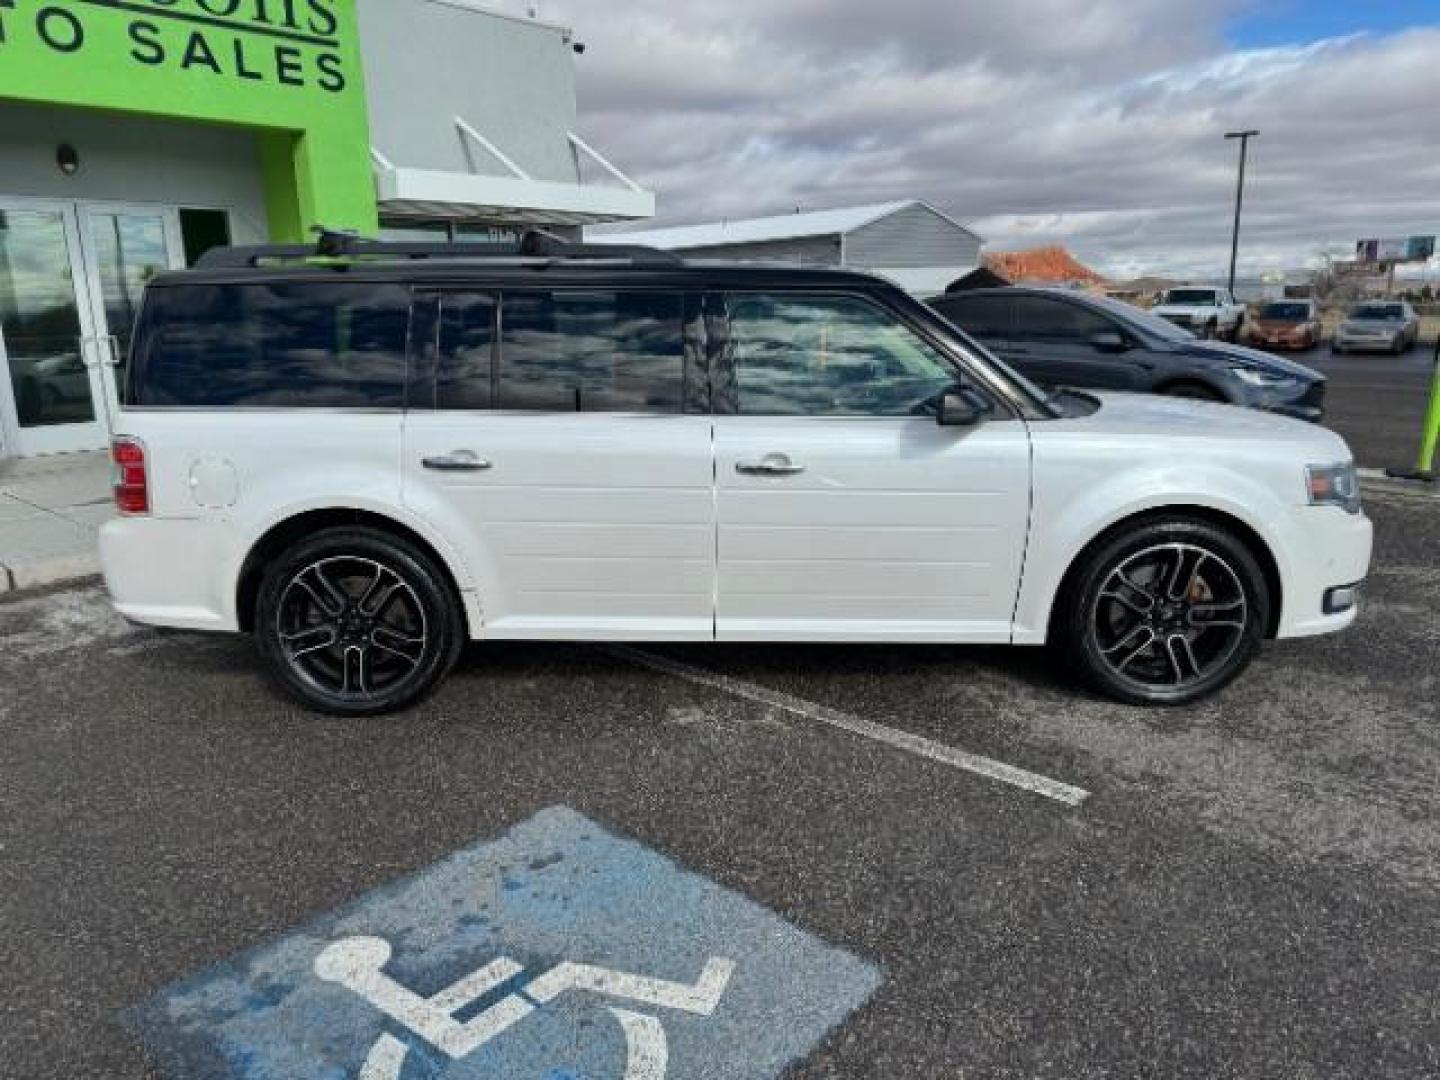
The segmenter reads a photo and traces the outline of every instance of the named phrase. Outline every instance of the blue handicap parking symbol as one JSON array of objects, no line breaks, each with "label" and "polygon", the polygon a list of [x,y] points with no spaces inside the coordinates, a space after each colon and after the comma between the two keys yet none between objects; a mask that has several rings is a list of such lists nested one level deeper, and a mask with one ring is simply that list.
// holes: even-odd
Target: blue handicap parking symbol
[{"label": "blue handicap parking symbol", "polygon": [[797,929],[774,914],[563,807],[545,811],[496,840],[481,843],[237,958],[164,990],[123,1016],[162,1070],[175,1077],[257,1080],[462,1080],[483,1077],[565,1080],[774,1077],[811,1050],[879,987],[880,970]]}]

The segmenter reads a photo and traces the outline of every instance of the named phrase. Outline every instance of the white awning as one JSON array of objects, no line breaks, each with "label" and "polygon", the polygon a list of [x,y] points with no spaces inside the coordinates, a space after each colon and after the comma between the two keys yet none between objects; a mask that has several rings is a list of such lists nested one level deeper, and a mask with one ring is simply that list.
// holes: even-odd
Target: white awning
[{"label": "white awning", "polygon": [[575,151],[599,165],[615,184],[536,180],[524,171],[504,152],[459,116],[454,123],[463,137],[472,141],[502,166],[509,175],[452,172],[398,166],[377,149],[372,151],[381,214],[419,218],[480,219],[496,223],[580,225],[650,219],[655,214],[656,196],[640,187],[574,133],[566,133]]}]

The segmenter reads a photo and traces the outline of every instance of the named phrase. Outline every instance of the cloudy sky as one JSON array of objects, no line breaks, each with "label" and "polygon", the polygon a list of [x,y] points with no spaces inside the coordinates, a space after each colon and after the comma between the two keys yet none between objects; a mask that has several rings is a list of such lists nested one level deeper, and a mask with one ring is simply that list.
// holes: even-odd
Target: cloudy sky
[{"label": "cloudy sky", "polygon": [[659,225],[912,197],[923,198],[977,228],[997,249],[1060,241],[1107,273],[1218,273],[1227,259],[1236,149],[1220,137],[1226,129],[1256,127],[1241,273],[1304,265],[1321,247],[1352,247],[1356,238],[1440,232],[1440,0],[505,0],[504,7],[572,25],[588,50],[577,62],[583,134],[660,196]]}]

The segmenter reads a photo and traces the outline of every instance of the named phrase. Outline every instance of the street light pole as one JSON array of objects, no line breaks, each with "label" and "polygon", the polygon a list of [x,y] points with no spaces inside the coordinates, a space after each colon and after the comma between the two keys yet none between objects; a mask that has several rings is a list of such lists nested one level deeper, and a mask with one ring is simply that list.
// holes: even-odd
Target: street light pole
[{"label": "street light pole", "polygon": [[1254,129],[1225,133],[1226,140],[1240,139],[1240,150],[1239,169],[1235,205],[1235,212],[1229,275],[1229,290],[1233,299],[1235,286],[1241,221],[1248,152],[1248,143],[1251,138],[1259,135],[1259,131]]}]

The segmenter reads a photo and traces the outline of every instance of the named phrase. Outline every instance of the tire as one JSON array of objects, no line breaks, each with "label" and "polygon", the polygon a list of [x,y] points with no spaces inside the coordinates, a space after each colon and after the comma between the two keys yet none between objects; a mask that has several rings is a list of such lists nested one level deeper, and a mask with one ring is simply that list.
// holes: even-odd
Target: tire
[{"label": "tire", "polygon": [[1218,334],[1217,324],[1214,322],[1209,322],[1204,326],[1201,337],[1205,340],[1213,340],[1217,338]]},{"label": "tire", "polygon": [[1178,706],[1198,701],[1228,685],[1248,667],[1262,646],[1269,623],[1272,600],[1264,574],[1248,547],[1232,532],[1200,519],[1179,517],[1138,523],[1108,535],[1082,557],[1068,581],[1056,619],[1056,642],[1074,669],[1101,693],[1131,705]]},{"label": "tire", "polygon": [[452,670],[463,648],[465,633],[460,599],[433,558],[407,541],[373,527],[351,526],[326,529],[286,550],[267,567],[258,595],[254,623],[256,640],[272,680],[281,691],[309,709],[336,717],[370,717],[396,712],[420,701]]},{"label": "tire", "polygon": [[1220,403],[1228,401],[1223,394],[1217,390],[1202,383],[1190,382],[1170,384],[1159,391],[1163,396]]}]

